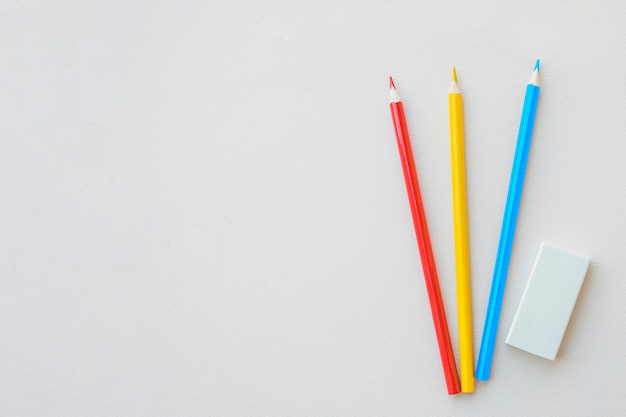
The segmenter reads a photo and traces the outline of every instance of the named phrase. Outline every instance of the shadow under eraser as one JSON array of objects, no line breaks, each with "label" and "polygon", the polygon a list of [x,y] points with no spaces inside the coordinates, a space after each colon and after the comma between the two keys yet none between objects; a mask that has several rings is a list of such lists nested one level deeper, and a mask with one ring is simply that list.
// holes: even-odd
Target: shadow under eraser
[{"label": "shadow under eraser", "polygon": [[507,344],[551,360],[555,359],[557,354],[591,259],[547,244],[542,243],[523,294],[512,324],[506,339]]}]

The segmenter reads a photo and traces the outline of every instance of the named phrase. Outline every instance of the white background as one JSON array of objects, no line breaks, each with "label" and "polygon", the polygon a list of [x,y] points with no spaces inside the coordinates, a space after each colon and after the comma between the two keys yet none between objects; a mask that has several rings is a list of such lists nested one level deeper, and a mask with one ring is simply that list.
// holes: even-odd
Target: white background
[{"label": "white background", "polygon": [[[624,404],[626,288],[624,242],[625,175],[626,8],[621,1],[418,2],[272,3],[129,1],[4,1],[0,2],[0,406],[1,416],[413,416],[618,415]],[[536,58],[541,58],[543,83],[490,382],[477,383],[475,394],[447,396],[388,107],[388,75],[393,75],[405,105],[454,345],[458,361],[447,101],[451,67],[455,64],[464,94],[476,359],[525,88]],[[503,344],[541,240],[592,257],[591,267],[555,363]]]}]

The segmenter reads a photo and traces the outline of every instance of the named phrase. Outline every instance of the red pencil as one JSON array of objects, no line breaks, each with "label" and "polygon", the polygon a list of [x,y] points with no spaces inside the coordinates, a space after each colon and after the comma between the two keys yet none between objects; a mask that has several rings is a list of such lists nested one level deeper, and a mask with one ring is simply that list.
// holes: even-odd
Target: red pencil
[{"label": "red pencil", "polygon": [[390,76],[390,107],[408,195],[427,290],[446,382],[448,393],[452,395],[460,392],[460,385],[445,313],[428,230],[413,157],[403,106],[392,79]]}]

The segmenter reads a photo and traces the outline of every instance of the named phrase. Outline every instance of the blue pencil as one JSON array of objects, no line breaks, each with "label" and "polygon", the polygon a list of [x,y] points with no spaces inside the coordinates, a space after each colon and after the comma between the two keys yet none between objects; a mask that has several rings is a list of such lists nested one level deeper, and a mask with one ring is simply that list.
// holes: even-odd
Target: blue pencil
[{"label": "blue pencil", "polygon": [[489,379],[492,361],[502,304],[518,213],[527,163],[536,111],[540,90],[540,61],[537,59],[530,81],[527,86],[511,175],[496,259],[480,349],[475,376],[479,380],[485,381]]}]

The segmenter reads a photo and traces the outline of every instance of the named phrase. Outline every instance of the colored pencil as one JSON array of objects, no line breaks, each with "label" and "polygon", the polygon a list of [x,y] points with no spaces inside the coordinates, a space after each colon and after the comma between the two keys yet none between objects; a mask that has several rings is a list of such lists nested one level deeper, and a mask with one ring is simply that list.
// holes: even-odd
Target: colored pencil
[{"label": "colored pencil", "polygon": [[469,241],[467,205],[464,134],[463,98],[458,82],[455,68],[453,68],[451,87],[449,93],[450,138],[453,216],[456,265],[457,304],[458,316],[461,392],[474,392],[474,387],[473,337],[472,330],[472,314],[470,276]]},{"label": "colored pencil", "polygon": [[418,182],[403,105],[391,77],[390,78],[390,108],[406,186],[421,260],[440,355],[448,394],[455,394],[460,392],[460,386],[442,298],[431,243],[427,226],[425,213]]},{"label": "colored pencil", "polygon": [[512,169],[496,259],[487,309],[481,344],[476,371],[476,379],[485,381],[489,379],[500,315],[516,225],[533,129],[540,90],[540,61],[537,60],[529,82],[527,86]]}]

